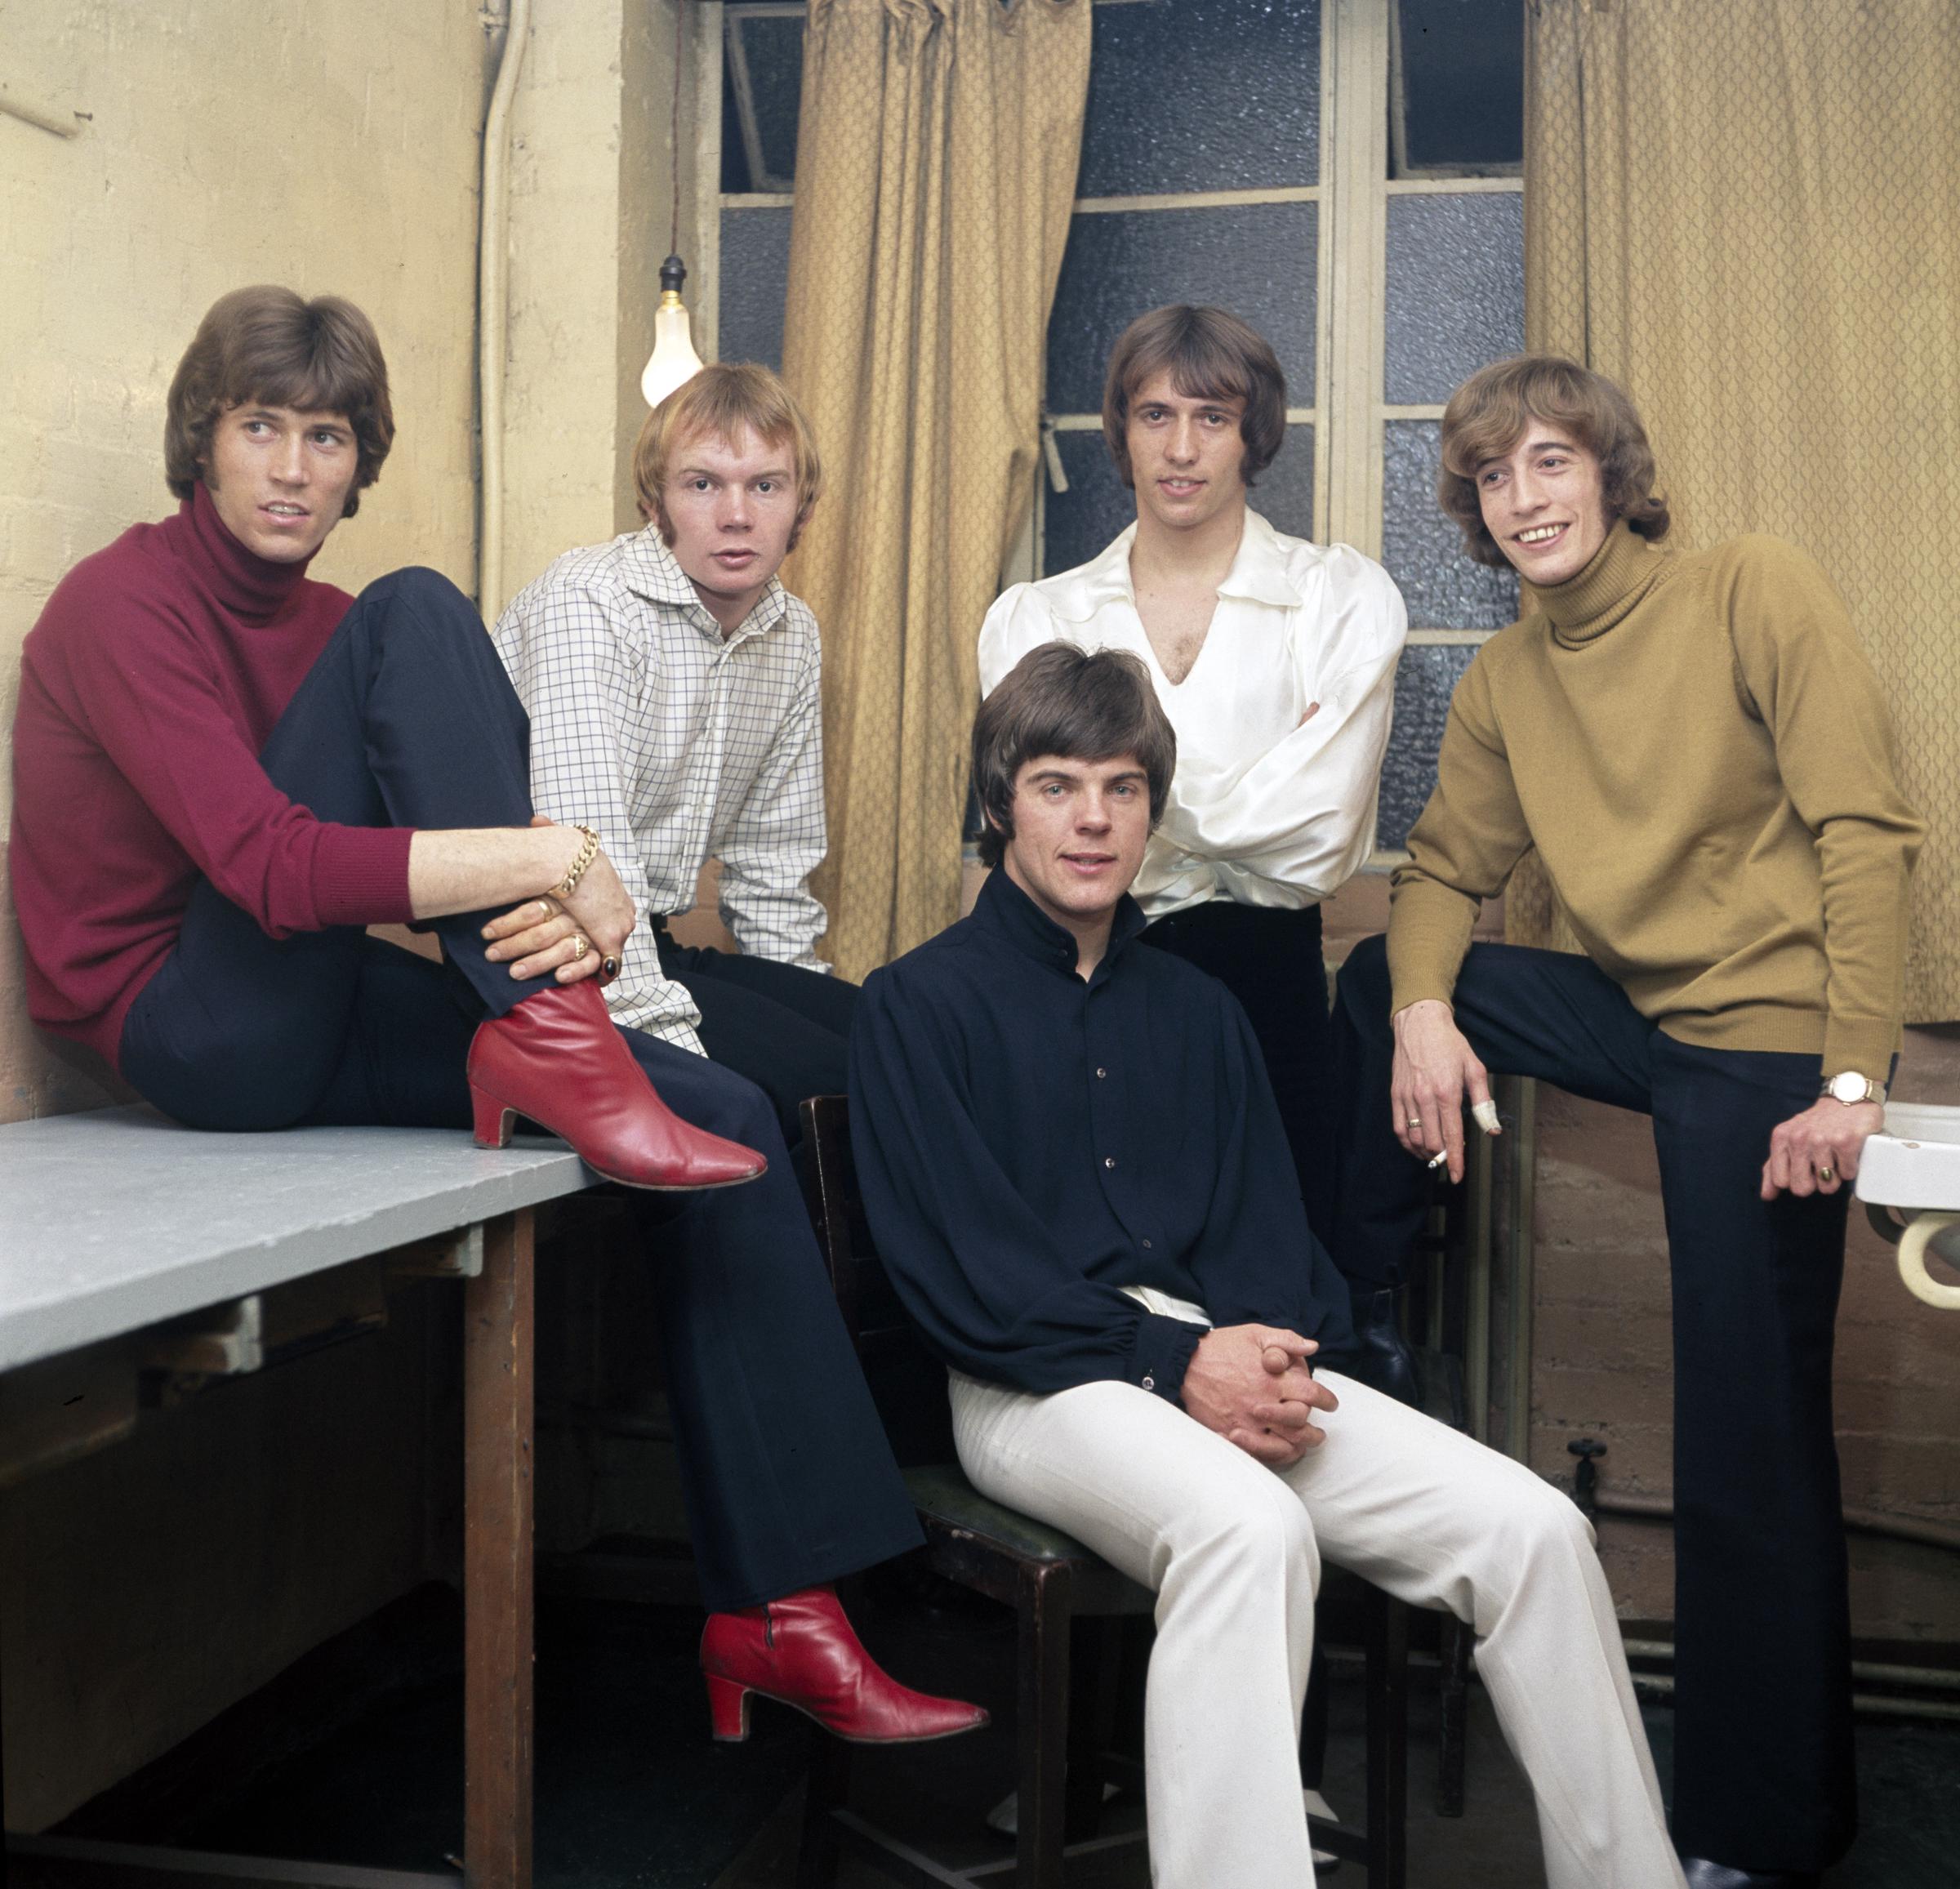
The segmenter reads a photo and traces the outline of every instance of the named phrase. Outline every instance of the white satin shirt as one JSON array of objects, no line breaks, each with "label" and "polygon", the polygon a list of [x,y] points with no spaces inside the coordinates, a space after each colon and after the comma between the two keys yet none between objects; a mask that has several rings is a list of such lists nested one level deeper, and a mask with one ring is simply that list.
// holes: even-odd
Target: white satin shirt
[{"label": "white satin shirt", "polygon": [[1373,846],[1381,764],[1391,727],[1395,668],[1407,633],[1405,606],[1382,567],[1343,544],[1324,547],[1281,534],[1250,510],[1200,653],[1181,684],[1168,681],[1138,613],[1129,564],[1134,523],[1093,561],[1060,575],[1009,588],[991,606],[981,631],[978,657],[982,693],[988,693],[1024,654],[1049,640],[1129,651],[1144,662],[1178,740],[1178,763],[1165,818],[1152,839],[1133,892],[1152,920],[1220,896],[1250,905],[1299,908],[1329,897],[1364,862]]}]

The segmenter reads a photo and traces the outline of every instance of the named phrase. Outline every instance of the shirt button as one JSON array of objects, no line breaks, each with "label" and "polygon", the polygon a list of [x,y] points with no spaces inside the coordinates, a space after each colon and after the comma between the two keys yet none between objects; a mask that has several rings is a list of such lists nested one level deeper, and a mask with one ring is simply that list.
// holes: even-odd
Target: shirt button
[{"label": "shirt button", "polygon": [[1105,1079],[1107,1076],[1107,1069],[1099,1066],[1095,1071],[1095,1075],[1099,1079]]},{"label": "shirt button", "polygon": [[1155,1388],[1154,1376],[1146,1374],[1141,1381],[1141,1387],[1147,1391],[1152,1391]]},{"label": "shirt button", "polygon": [[1112,1169],[1117,1165],[1115,1157],[1106,1157],[1104,1164],[1106,1169]]},{"label": "shirt button", "polygon": [[1151,1250],[1152,1243],[1147,1237],[1141,1241],[1142,1248]]}]

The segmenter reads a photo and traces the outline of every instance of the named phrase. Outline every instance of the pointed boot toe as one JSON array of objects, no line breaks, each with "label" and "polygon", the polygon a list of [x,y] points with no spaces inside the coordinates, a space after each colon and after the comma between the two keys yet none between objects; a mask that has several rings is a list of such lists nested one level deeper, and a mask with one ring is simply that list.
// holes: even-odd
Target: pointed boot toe
[{"label": "pointed boot toe", "polygon": [[628,1186],[658,1190],[695,1190],[734,1185],[757,1178],[767,1169],[766,1159],[754,1150],[694,1127],[677,1116],[662,1102],[610,1018],[597,983],[587,979],[538,991],[504,1015],[483,1021],[473,1038],[467,1060],[476,1142],[488,1147],[507,1145],[515,1116],[527,1116],[568,1142],[583,1161],[604,1178]]},{"label": "pointed boot toe", "polygon": [[747,1736],[750,1697],[759,1694],[800,1710],[840,1738],[853,1743],[923,1742],[957,1735],[988,1723],[987,1712],[967,1702],[920,1693],[891,1678],[862,1648],[831,1588],[810,1588],[756,1607],[710,1615],[702,1638],[702,1655],[715,1739],[734,1742]]}]

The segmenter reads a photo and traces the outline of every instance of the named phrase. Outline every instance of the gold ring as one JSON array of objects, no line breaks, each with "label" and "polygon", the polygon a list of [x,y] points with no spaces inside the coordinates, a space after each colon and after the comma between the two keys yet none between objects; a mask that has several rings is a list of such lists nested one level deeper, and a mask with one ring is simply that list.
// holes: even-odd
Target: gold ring
[{"label": "gold ring", "polygon": [[1423,1125],[1423,1118],[1419,1117],[1406,1118],[1406,1126],[1420,1129]]},{"label": "gold ring", "polygon": [[572,939],[572,957],[574,961],[582,960],[590,947],[587,940],[582,933],[574,933]]},{"label": "gold ring", "polygon": [[1834,1169],[1829,1165],[1818,1169],[1818,1178],[1823,1182],[1829,1182],[1834,1178]]}]

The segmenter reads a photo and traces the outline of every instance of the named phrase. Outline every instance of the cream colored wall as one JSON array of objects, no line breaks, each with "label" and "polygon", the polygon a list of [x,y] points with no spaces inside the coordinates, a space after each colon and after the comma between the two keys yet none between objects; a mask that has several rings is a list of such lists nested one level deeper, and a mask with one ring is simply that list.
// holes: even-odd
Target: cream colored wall
[{"label": "cream colored wall", "polygon": [[[492,613],[564,550],[638,528],[630,474],[631,448],[646,412],[637,384],[652,344],[658,266],[670,238],[674,0],[538,0],[523,81],[514,109],[510,228],[511,246],[506,442],[508,501],[502,537],[506,597],[484,601]],[[692,151],[692,97],[682,100],[681,151]],[[684,249],[695,242],[692,220],[683,221]],[[691,172],[682,194],[691,218]]]},{"label": "cream colored wall", "polygon": [[[172,509],[160,466],[163,403],[170,375],[205,307],[226,289],[261,279],[350,296],[374,317],[389,358],[399,439],[381,482],[320,556],[315,574],[352,586],[405,562],[430,564],[468,587],[474,559],[474,321],[477,176],[488,53],[477,7],[461,0],[339,0],[331,7],[276,0],[173,0],[167,6],[0,0],[0,81],[16,92],[90,114],[72,140],[0,114],[0,730],[11,731],[20,641],[60,575],[132,523]],[[0,1120],[87,1104],[102,1092],[30,1038],[20,1009],[18,943],[9,912],[0,917]]]}]

